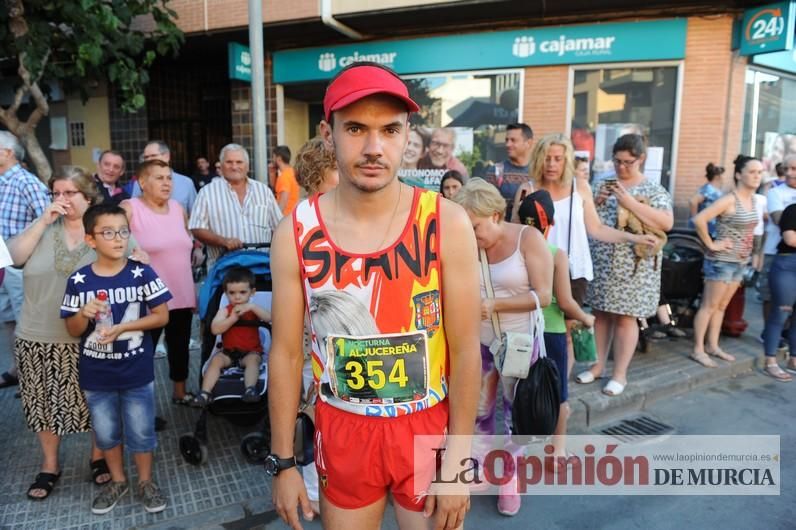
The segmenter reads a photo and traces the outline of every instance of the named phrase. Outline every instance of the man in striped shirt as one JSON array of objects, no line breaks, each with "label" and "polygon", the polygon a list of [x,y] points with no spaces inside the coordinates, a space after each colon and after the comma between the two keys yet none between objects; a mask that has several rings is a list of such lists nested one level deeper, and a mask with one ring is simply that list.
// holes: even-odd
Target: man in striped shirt
[{"label": "man in striped shirt", "polygon": [[194,204],[189,223],[189,227],[195,238],[208,246],[208,270],[212,267],[220,255],[227,251],[239,249],[246,243],[270,243],[273,231],[283,216],[273,194],[265,184],[248,177],[249,165],[249,156],[245,148],[237,144],[229,144],[222,148],[219,157],[221,165],[221,179],[215,179],[201,189]]},{"label": "man in striped shirt", "polygon": [[[0,131],[0,237],[7,241],[22,232],[29,224],[42,215],[50,202],[47,187],[34,175],[22,167],[21,163],[25,155],[25,150],[15,136],[6,131]],[[23,298],[23,270],[9,267],[5,271],[4,281],[0,283],[0,332],[7,336],[3,340],[13,347],[15,322],[19,319]],[[0,376],[0,388],[18,384],[17,373],[12,350],[12,367]]]}]

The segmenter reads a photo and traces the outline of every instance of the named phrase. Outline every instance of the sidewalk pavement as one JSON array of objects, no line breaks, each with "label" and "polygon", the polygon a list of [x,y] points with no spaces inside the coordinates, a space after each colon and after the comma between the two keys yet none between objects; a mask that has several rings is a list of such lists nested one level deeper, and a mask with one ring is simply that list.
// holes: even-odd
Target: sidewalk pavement
[{"label": "sidewalk pavement", "polygon": [[[14,398],[15,388],[0,389],[0,410],[4,411],[0,436],[0,461],[6,477],[0,484],[0,528],[41,529],[173,529],[218,528],[233,529],[256,528],[283,528],[272,511],[270,482],[261,467],[248,464],[239,450],[241,438],[254,428],[236,427],[222,418],[210,416],[208,424],[209,459],[205,465],[197,467],[185,463],[179,453],[178,442],[179,436],[192,430],[199,411],[170,403],[171,386],[167,376],[168,367],[165,359],[156,361],[158,413],[168,421],[167,429],[159,433],[159,446],[156,452],[154,477],[168,495],[170,505],[160,514],[147,514],[133,494],[128,494],[110,514],[97,516],[91,514],[90,505],[98,490],[89,480],[89,434],[66,436],[61,447],[62,476],[49,499],[37,502],[28,500],[25,492],[39,470],[40,454],[35,435],[27,430],[19,400]],[[570,382],[570,401],[574,413],[569,423],[571,433],[585,433],[604,423],[633,411],[641,410],[654,402],[752,370],[763,351],[757,340],[762,328],[760,304],[756,302],[754,291],[748,291],[745,315],[751,326],[740,339],[722,338],[723,348],[738,358],[733,364],[718,361],[720,368],[706,369],[687,358],[692,345],[689,339],[667,340],[653,343],[648,353],[636,353],[628,375],[629,385],[621,396],[610,398],[600,393],[604,380],[583,386]],[[189,388],[195,388],[199,366],[199,350],[193,352]],[[0,344],[0,371],[4,370],[10,361],[9,344]],[[134,468],[129,466],[131,487],[135,484]],[[317,521],[304,528],[321,528]],[[573,376],[586,367],[575,366]]]}]

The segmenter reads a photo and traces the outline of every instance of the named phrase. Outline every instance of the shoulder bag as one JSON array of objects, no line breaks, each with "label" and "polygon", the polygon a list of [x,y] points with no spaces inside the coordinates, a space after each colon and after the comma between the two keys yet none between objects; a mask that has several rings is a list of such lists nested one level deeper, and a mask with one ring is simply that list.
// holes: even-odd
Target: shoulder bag
[{"label": "shoulder bag", "polygon": [[[529,333],[507,331],[501,332],[498,314],[493,311],[492,316],[492,324],[496,339],[490,346],[490,350],[494,357],[496,367],[502,376],[522,379],[527,377],[531,366],[539,357],[540,351],[544,352],[544,342],[543,338],[544,326],[544,320],[537,295],[532,289],[531,294],[535,300],[537,309],[531,312],[530,326]],[[480,255],[481,269],[486,290],[488,297],[494,298],[494,290],[492,285],[486,253],[484,249],[480,249]]]}]

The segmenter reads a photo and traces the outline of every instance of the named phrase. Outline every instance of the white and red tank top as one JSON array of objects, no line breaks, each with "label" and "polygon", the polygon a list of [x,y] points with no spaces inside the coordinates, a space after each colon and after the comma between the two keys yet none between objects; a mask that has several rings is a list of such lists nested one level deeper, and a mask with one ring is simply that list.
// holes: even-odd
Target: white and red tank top
[{"label": "white and red tank top", "polygon": [[[448,391],[448,347],[444,330],[441,298],[440,227],[440,196],[436,192],[415,188],[410,215],[401,235],[388,247],[369,254],[354,254],[338,248],[330,238],[320,213],[319,194],[301,202],[294,211],[294,234],[307,306],[311,308],[310,321],[312,336],[312,368],[321,399],[335,407],[362,415],[386,417],[401,416],[429,408],[444,400]],[[359,324],[366,320],[372,331],[366,335],[353,336],[345,329],[327,331],[325,337],[318,336],[322,315],[312,313],[313,297],[317,301],[333,292],[346,300],[336,308],[346,307],[346,318]]]}]

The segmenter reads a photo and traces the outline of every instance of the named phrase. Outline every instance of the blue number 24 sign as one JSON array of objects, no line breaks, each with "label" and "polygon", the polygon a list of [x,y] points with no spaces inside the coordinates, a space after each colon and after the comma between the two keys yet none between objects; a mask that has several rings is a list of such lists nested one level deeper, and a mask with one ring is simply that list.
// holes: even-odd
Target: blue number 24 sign
[{"label": "blue number 24 sign", "polygon": [[796,12],[793,1],[785,1],[745,10],[741,33],[741,55],[751,55],[774,52],[785,50],[790,50],[793,44],[794,32],[794,18]]}]

